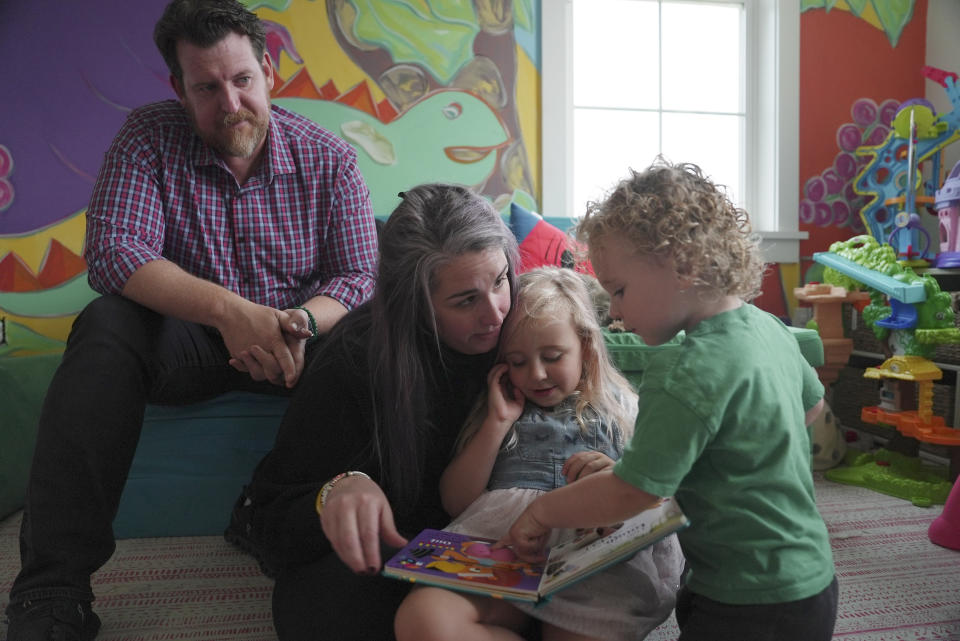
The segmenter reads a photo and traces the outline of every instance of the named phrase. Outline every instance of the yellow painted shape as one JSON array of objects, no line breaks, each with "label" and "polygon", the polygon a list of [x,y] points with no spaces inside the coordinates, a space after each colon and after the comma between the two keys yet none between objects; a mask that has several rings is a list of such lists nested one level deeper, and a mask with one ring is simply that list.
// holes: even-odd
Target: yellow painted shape
[{"label": "yellow painted shape", "polygon": [[792,318],[798,306],[798,302],[793,290],[801,285],[800,267],[799,263],[780,263],[781,284],[786,297],[788,317]]},{"label": "yellow painted shape", "polygon": [[68,336],[77,314],[73,314],[66,316],[49,318],[43,317],[33,317],[13,315],[8,313],[0,308],[0,315],[6,318],[8,322],[14,322],[27,327],[31,330],[45,337],[65,342]]},{"label": "yellow painted shape", "polygon": [[15,252],[34,273],[38,273],[46,256],[50,240],[55,239],[77,255],[81,255],[84,241],[85,227],[85,216],[86,210],[84,209],[63,220],[25,234],[11,235],[6,236],[0,235],[0,260],[10,252]]},{"label": "yellow painted shape", "polygon": [[[875,10],[872,3],[868,2],[862,12],[858,17],[867,22],[872,26],[882,31],[885,31]],[[853,12],[846,0],[838,0],[833,8],[834,9],[838,9],[850,12]]]},{"label": "yellow painted shape", "polygon": [[[326,2],[315,0],[294,0],[284,12],[278,12],[265,8],[258,9],[255,13],[262,18],[276,22],[286,27],[312,79],[319,87],[332,79],[340,93],[344,93],[366,79],[375,103],[383,100],[385,95],[374,80],[368,76],[358,67],[341,47],[334,34],[328,19]],[[300,67],[282,54],[278,69],[282,79],[287,80]]]},{"label": "yellow painted shape", "polygon": [[541,109],[540,74],[521,46],[516,47],[517,66],[515,98],[521,137],[526,151],[528,168],[530,167],[533,195],[539,203],[543,202],[540,191],[542,182],[542,168],[540,160],[542,151],[540,119]]},{"label": "yellow painted shape", "polygon": [[[0,260],[10,252],[15,252],[34,273],[38,273],[46,256],[50,241],[55,239],[77,255],[82,255],[86,220],[86,210],[84,209],[63,220],[25,234],[0,236]],[[58,317],[38,317],[14,315],[0,308],[0,315],[6,317],[9,322],[15,322],[30,328],[34,332],[55,340],[66,341],[77,314]]]}]

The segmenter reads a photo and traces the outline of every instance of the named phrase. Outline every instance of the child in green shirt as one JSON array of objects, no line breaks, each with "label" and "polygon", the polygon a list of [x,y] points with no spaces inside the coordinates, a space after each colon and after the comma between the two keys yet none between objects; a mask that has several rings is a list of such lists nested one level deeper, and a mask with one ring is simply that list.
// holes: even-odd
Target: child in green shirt
[{"label": "child in green shirt", "polygon": [[616,467],[541,496],[519,517],[501,543],[513,545],[520,554],[536,559],[551,528],[597,526],[617,522],[653,504],[660,497],[674,495],[693,524],[678,535],[690,568],[675,608],[682,641],[713,640],[830,641],[836,616],[837,587],[827,529],[817,510],[810,467],[810,443],[806,427],[822,408],[823,388],[786,327],[777,318],[746,303],[758,293],[764,267],[746,215],[694,165],[673,165],[661,160],[619,183],[604,202],[592,204],[576,232],[588,244],[591,262],[602,285],[611,295],[610,314],[650,345],[663,344],[683,329],[686,334],[678,347],[652,357],[639,390],[639,412],[634,436]]}]

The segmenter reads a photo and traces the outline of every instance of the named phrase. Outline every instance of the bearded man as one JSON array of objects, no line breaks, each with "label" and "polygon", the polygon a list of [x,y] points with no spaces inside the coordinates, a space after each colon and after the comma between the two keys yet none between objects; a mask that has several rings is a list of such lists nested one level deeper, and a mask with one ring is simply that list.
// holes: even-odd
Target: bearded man
[{"label": "bearded man", "polygon": [[92,609],[91,574],[107,561],[116,548],[111,527],[139,437],[146,403],[190,403],[236,389],[289,395],[318,337],[372,294],[377,255],[376,230],[368,192],[351,146],[303,117],[270,104],[275,75],[261,21],[235,0],[172,0],[155,27],[154,39],[170,71],[170,81],[177,98],[134,109],[107,151],[88,207],[85,249],[90,286],[102,294],[78,316],[43,404],[21,531],[22,568],[10,591],[8,641],[49,639],[86,640],[95,638],[101,622]]}]

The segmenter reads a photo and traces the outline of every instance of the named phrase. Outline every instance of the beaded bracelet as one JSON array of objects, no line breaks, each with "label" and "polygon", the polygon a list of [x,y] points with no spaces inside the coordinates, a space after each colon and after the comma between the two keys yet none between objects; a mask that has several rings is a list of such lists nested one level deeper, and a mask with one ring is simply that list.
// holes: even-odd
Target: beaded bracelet
[{"label": "beaded bracelet", "polygon": [[297,306],[292,309],[298,309],[304,311],[308,317],[309,327],[311,333],[311,337],[307,339],[308,343],[315,341],[319,338],[319,333],[316,321],[310,310],[303,306]]},{"label": "beaded bracelet", "polygon": [[318,515],[320,515],[325,506],[326,499],[329,493],[334,487],[339,482],[347,477],[356,476],[372,480],[370,476],[363,472],[359,471],[347,471],[337,475],[324,484],[318,494],[316,499],[315,508]]}]

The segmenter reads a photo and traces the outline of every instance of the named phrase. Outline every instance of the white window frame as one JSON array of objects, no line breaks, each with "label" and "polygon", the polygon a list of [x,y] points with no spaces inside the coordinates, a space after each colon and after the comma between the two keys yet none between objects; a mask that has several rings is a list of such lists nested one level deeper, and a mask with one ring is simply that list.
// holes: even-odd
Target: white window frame
[{"label": "white window frame", "polygon": [[[799,50],[800,0],[743,0],[746,11],[746,75],[757,82],[746,82],[745,108],[744,207],[751,215],[755,231],[760,234],[766,260],[770,262],[799,263],[799,242],[809,234],[799,231]],[[544,214],[551,217],[575,218],[583,213],[573,211],[573,163],[572,0],[541,0],[541,75],[542,207]]]}]

